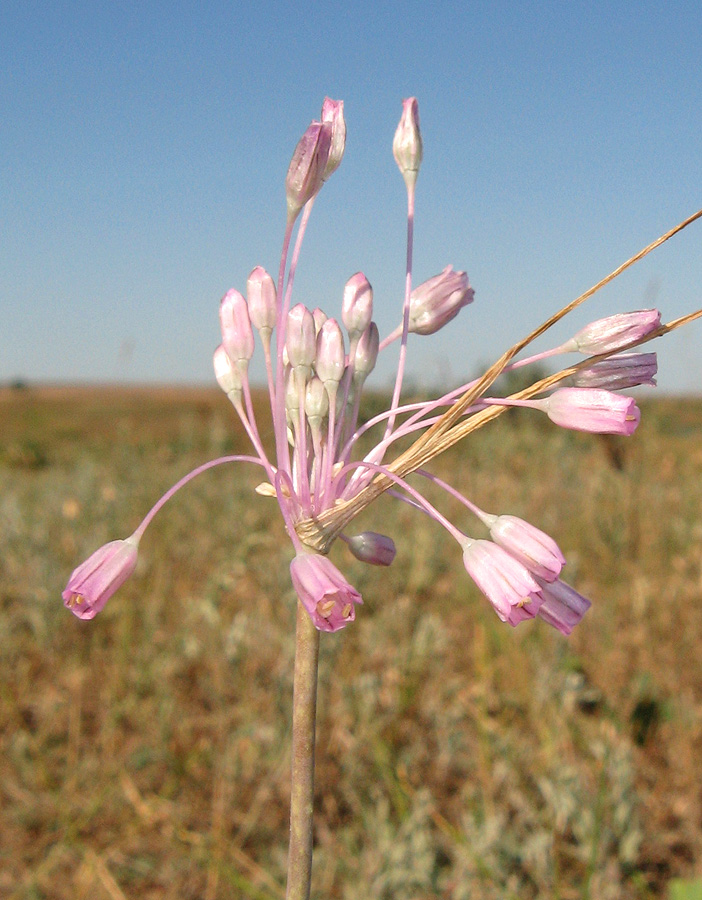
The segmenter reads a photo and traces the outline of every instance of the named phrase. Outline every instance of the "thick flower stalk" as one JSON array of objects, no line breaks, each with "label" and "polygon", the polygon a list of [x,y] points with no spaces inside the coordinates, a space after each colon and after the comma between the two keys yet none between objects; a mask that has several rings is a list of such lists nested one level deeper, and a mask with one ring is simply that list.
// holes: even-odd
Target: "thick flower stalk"
[{"label": "thick flower stalk", "polygon": [[[516,405],[545,413],[554,425],[591,432],[632,435],[641,417],[634,399],[616,391],[655,382],[656,354],[627,352],[701,315],[701,310],[663,326],[658,309],[618,313],[580,329],[570,340],[537,355],[521,355],[527,346],[624,270],[699,217],[702,210],[666,233],[511,347],[479,378],[430,401],[403,404],[402,389],[409,343],[453,323],[475,297],[465,272],[446,265],[439,273],[413,288],[415,191],[423,153],[417,99],[407,98],[391,149],[407,189],[406,275],[396,298],[398,326],[382,339],[373,317],[375,298],[369,278],[360,270],[348,279],[336,315],[293,302],[295,275],[315,199],[343,160],[346,132],[342,102],[325,99],[319,121],[312,122],[296,146],[285,180],[286,220],[277,280],[258,264],[248,276],[245,295],[231,288],[220,302],[221,345],[214,352],[214,373],[252,443],[253,455],[212,459],[184,477],[157,503],[131,537],[105,545],[74,571],[63,594],[65,606],[82,619],[92,618],[135,570],[138,544],[149,522],[174,493],[207,468],[232,461],[258,465],[264,477],[256,493],[276,500],[292,547],[291,582],[298,599],[297,644],[293,730],[293,793],[287,898],[307,898],[309,890],[317,651],[320,632],[336,632],[353,623],[363,598],[327,555],[338,537],[360,562],[387,567],[396,558],[393,538],[381,532],[347,533],[354,518],[385,491],[430,518],[459,545],[465,569],[502,621],[512,626],[537,618],[566,635],[581,621],[591,602],[560,579],[566,560],[552,537],[504,510],[487,513],[425,468],[436,456]],[[399,340],[395,383],[388,409],[362,425],[358,424],[362,392],[380,353],[393,353]],[[541,360],[573,353],[586,356],[507,398],[488,395],[500,373]],[[256,333],[264,357],[275,441],[271,448],[261,441],[251,397],[248,366],[256,350]],[[459,527],[417,489],[427,482],[465,508]],[[375,428],[377,443],[359,459],[359,438]],[[414,440],[402,453],[394,453],[400,438]]]}]

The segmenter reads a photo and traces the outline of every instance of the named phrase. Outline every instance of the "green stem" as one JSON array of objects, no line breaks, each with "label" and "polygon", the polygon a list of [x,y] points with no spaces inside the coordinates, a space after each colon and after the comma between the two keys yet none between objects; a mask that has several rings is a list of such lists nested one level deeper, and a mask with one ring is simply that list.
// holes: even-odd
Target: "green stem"
[{"label": "green stem", "polygon": [[298,601],[297,615],[293,707],[290,835],[286,900],[308,900],[310,891],[312,856],[315,732],[319,634],[302,604]]}]

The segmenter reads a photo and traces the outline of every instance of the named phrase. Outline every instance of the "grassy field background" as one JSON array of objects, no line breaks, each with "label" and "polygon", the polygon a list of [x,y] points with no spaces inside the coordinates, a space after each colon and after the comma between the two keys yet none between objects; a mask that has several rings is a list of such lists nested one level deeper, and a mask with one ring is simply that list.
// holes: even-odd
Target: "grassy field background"
[{"label": "grassy field background", "polygon": [[[435,462],[435,469],[486,510],[521,515],[554,536],[569,560],[563,577],[593,599],[593,607],[569,640],[537,621],[512,629],[501,623],[463,570],[460,550],[437,526],[393,498],[382,498],[360,524],[393,535],[399,550],[389,570],[366,568],[336,546],[331,556],[365,596],[355,624],[337,635],[322,635],[318,733],[314,897],[348,900],[666,898],[671,880],[702,875],[702,401],[663,399],[644,403],[642,424],[634,438],[606,440],[557,429],[520,411],[508,414]],[[152,503],[185,472],[214,455],[248,450],[225,398],[217,390],[31,388],[0,391],[0,896],[20,900],[221,900],[232,897],[272,900],[284,897],[294,605],[288,572],[290,551],[273,501],[253,493],[261,474],[252,467],[223,466],[196,479],[159,514],[142,542],[138,571],[94,622],[79,622],[64,609],[59,595],[72,569],[100,544],[130,534]],[[454,522],[474,525],[455,501],[429,493]]]}]

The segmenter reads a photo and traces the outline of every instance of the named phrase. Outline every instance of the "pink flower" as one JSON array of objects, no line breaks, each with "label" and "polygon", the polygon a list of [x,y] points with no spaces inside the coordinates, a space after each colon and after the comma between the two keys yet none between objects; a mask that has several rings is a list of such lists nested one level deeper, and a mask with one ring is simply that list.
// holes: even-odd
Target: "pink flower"
[{"label": "pink flower", "polygon": [[305,552],[299,552],[292,561],[290,567],[291,578],[297,595],[309,614],[316,628],[321,631],[334,632],[339,630],[355,619],[355,605],[363,602],[359,592],[354,589],[326,556]]},{"label": "pink flower", "polygon": [[138,553],[138,541],[132,537],[125,540],[112,541],[98,549],[84,562],[74,570],[62,595],[65,606],[79,618],[88,620],[94,618],[96,614],[102,610],[108,600],[132,574],[136,566]]},{"label": "pink flower", "polygon": [[464,564],[468,573],[492,604],[501,620],[515,626],[521,621],[534,617],[543,601],[541,587],[524,565],[492,541],[466,539],[462,542]]},{"label": "pink flower", "polygon": [[579,593],[569,585],[559,579],[551,583],[541,583],[544,599],[538,611],[538,615],[550,625],[566,635],[570,634],[575,626],[579,623],[591,605],[591,601]]},{"label": "pink flower", "polygon": [[409,332],[425,335],[434,333],[454,318],[464,306],[472,302],[474,295],[473,289],[469,287],[468,278],[465,272],[457,272],[449,265],[439,274],[425,281],[413,290],[410,299]]},{"label": "pink flower", "polygon": [[564,427],[588,432],[617,434],[629,436],[635,431],[640,419],[640,412],[633,398],[615,394],[605,390],[585,388],[561,388],[544,400],[528,401],[532,405],[545,410],[550,419],[556,424]]},{"label": "pink flower", "polygon": [[565,558],[556,543],[552,538],[529,523],[517,517],[509,515],[502,515],[494,519],[490,526],[490,535],[495,542],[521,563],[534,575],[549,582],[557,578],[565,562]]}]

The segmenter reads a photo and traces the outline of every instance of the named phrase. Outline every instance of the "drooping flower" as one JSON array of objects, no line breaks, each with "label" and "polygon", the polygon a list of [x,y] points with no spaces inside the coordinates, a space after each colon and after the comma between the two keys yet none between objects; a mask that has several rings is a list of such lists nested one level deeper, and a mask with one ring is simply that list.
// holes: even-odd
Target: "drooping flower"
[{"label": "drooping flower", "polygon": [[529,523],[515,516],[502,515],[492,517],[489,527],[492,540],[524,565],[533,575],[550,582],[557,578],[565,562],[565,558],[554,540],[542,531]]},{"label": "drooping flower", "polygon": [[297,595],[318,629],[322,631],[333,632],[340,630],[355,619],[355,605],[363,602],[359,592],[354,589],[326,556],[308,552],[299,552],[290,563],[291,578]]},{"label": "drooping flower", "polygon": [[513,626],[524,620],[534,617],[543,601],[542,588],[524,565],[501,547],[489,541],[466,538],[463,542],[463,561],[468,573],[492,604],[499,618]]},{"label": "drooping flower", "polygon": [[564,582],[559,579],[549,583],[541,582],[543,597],[543,602],[539,608],[538,615],[550,625],[565,635],[569,635],[573,629],[581,620],[591,605],[591,601]]},{"label": "drooping flower", "polygon": [[93,618],[102,610],[109,599],[125,582],[132,574],[136,566],[138,555],[138,540],[133,537],[123,540],[116,540],[102,546],[74,570],[62,595],[66,608],[79,618],[88,620]]}]

